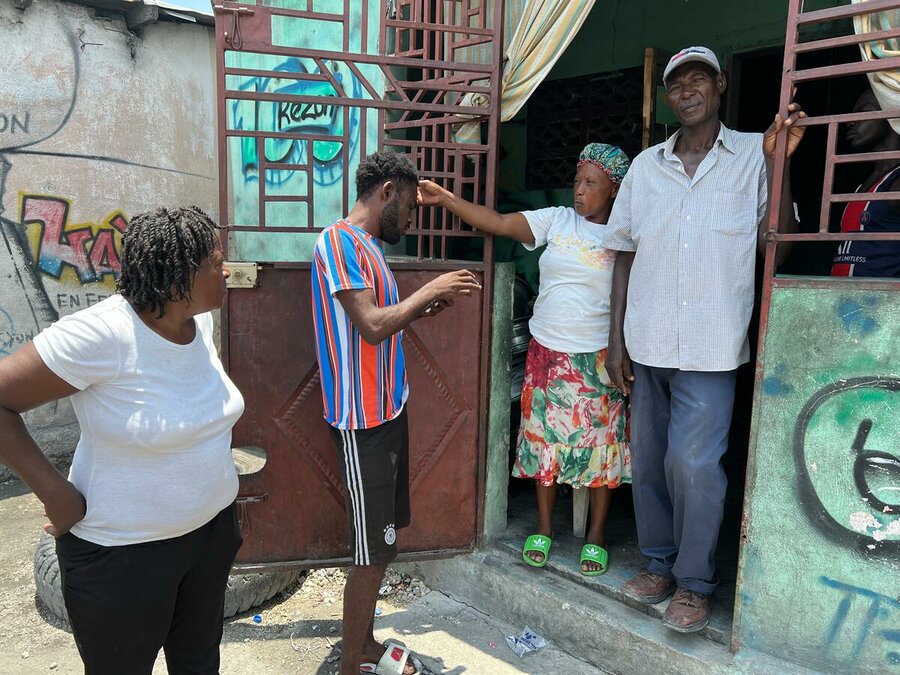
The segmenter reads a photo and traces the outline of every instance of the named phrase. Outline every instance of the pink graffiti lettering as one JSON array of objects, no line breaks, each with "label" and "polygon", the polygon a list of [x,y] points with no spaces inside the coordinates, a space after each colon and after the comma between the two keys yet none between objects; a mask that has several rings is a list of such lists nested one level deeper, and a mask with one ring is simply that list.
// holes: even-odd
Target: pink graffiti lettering
[{"label": "pink graffiti lettering", "polygon": [[33,253],[39,269],[46,274],[59,279],[67,266],[75,270],[81,284],[102,281],[105,275],[118,276],[121,270],[120,255],[120,236],[127,228],[127,221],[120,212],[112,212],[99,226],[92,223],[69,224],[69,202],[63,198],[34,195],[23,195],[21,200],[20,225],[24,228],[37,225],[40,229],[37,248]]}]

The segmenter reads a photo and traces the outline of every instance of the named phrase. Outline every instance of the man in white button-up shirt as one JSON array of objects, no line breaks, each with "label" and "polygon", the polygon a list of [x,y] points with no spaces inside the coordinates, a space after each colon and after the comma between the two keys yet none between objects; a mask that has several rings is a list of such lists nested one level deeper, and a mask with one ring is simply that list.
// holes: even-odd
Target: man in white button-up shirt
[{"label": "man in white button-up shirt", "polygon": [[[632,417],[631,435],[633,490],[639,545],[650,561],[648,567],[625,585],[626,594],[651,605],[675,593],[663,619],[665,626],[683,633],[701,630],[708,622],[710,596],[717,583],[714,558],[727,484],[720,460],[727,448],[737,367],[750,359],[747,332],[754,299],[754,274],[757,247],[763,251],[776,134],[786,127],[792,154],[804,131],[790,125],[804,114],[792,103],[786,121],[779,115],[765,135],[735,132],[720,124],[718,114],[726,79],[713,52],[703,47],[690,47],[673,56],[664,73],[667,99],[682,127],[672,138],[639,154],[623,180],[602,245],[620,252],[615,262],[607,368],[615,385],[631,395]],[[787,180],[780,217],[781,232],[796,229]]]}]

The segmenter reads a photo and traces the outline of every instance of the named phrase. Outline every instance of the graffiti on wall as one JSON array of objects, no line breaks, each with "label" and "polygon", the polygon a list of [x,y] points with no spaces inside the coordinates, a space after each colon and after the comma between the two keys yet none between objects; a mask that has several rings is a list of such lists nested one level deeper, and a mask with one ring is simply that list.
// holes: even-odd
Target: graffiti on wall
[{"label": "graffiti on wall", "polygon": [[27,334],[17,333],[15,323],[10,313],[0,306],[0,356],[5,356],[10,354],[16,346],[22,344],[33,337],[33,333]]},{"label": "graffiti on wall", "polygon": [[[90,306],[110,296],[115,291],[115,281],[121,270],[122,235],[127,227],[127,218],[121,210],[115,210],[98,222],[70,223],[71,201],[63,197],[28,194],[21,194],[18,226],[25,236],[26,246],[34,266],[42,275],[42,286],[51,302],[57,310],[66,313]],[[61,282],[55,291],[47,287],[53,282]]]},{"label": "graffiti on wall", "polygon": [[[0,52],[0,71],[8,75],[0,95],[0,157],[0,271],[5,279],[0,295],[0,355],[8,354],[58,317],[58,311],[50,301],[37,269],[29,258],[24,234],[15,220],[4,217],[4,202],[8,180],[13,168],[13,159],[19,156],[39,153],[33,146],[54,136],[67,124],[75,107],[80,77],[80,60],[76,37],[59,23],[46,25],[43,32],[46,41],[40,48],[9,38]],[[54,49],[45,48],[46,43],[55,45]]]},{"label": "graffiti on wall", "polygon": [[[317,137],[345,137],[344,107],[325,103],[299,103],[288,100],[254,101],[233,100],[231,106],[231,129],[272,132],[300,135],[292,138],[266,138],[265,143],[265,159],[267,163],[308,166],[314,183],[321,186],[329,186],[341,180],[345,168],[342,142],[335,140],[311,140]],[[285,78],[249,77],[238,86],[239,90],[285,95],[338,97],[338,89],[327,79],[302,80],[290,76],[312,75],[324,78],[318,66],[297,58],[289,58],[272,69],[285,74]],[[245,182],[254,183],[259,180],[259,159],[256,138],[242,138],[240,152],[241,174]],[[362,87],[356,77],[341,63],[329,63],[329,72],[340,89],[353,97],[361,96]],[[272,169],[266,171],[266,186],[281,187],[296,179],[306,182],[307,169]],[[347,114],[349,153],[353,154],[359,141],[359,108],[350,107]]]},{"label": "graffiti on wall", "polygon": [[[893,377],[871,376],[840,380],[817,391],[808,401],[799,414],[794,433],[794,446],[805,504],[813,521],[836,538],[871,553],[900,554],[900,398],[900,379]],[[845,447],[835,447],[838,439],[844,442]]]},{"label": "graffiti on wall", "polygon": [[[115,211],[106,216],[100,223],[69,223],[70,202],[66,198],[22,194],[19,225],[26,231],[34,260],[41,272],[59,280],[65,268],[72,268],[81,284],[114,280],[121,270],[120,258],[121,237],[127,226],[127,220],[121,211]],[[28,235],[29,230],[33,231],[33,236]]]},{"label": "graffiti on wall", "polygon": [[[894,598],[865,588],[835,580],[823,575],[820,579],[823,588],[837,591],[840,595],[827,627],[824,643],[828,656],[853,667],[869,642],[878,642],[876,648],[883,651],[886,666],[900,667],[900,596]],[[850,613],[854,606],[859,610],[854,613]]]},{"label": "graffiti on wall", "polygon": [[6,114],[0,111],[0,134],[7,133],[15,135],[17,131],[21,134],[29,134],[30,111],[26,111],[24,115],[24,119],[20,117],[15,113]]},{"label": "graffiti on wall", "polygon": [[[361,111],[359,107],[330,104],[326,99],[341,96],[359,98],[363,96],[363,85],[346,64],[334,61],[317,63],[313,60],[291,57],[269,67],[283,77],[243,77],[235,86],[238,90],[276,95],[271,101],[231,100],[228,111],[228,128],[240,131],[260,131],[284,135],[265,138],[261,146],[255,137],[233,138],[234,144],[229,146],[236,222],[243,224],[258,223],[260,166],[264,164],[265,193],[270,196],[310,198],[314,211],[295,205],[269,203],[266,218],[267,225],[310,226],[318,213],[331,220],[348,206],[344,203],[343,180],[360,150]],[[278,95],[323,97],[318,102],[299,102],[277,98]],[[241,55],[246,59],[260,58],[254,55]],[[264,155],[264,162],[260,162],[260,150]]]},{"label": "graffiti on wall", "polygon": [[[81,147],[78,142],[47,147],[44,142],[69,133],[76,117],[83,124],[84,115],[74,116],[77,107],[93,105],[92,99],[81,95],[85,46],[95,50],[107,49],[104,58],[125,58],[130,69],[134,65],[117,44],[81,41],[74,29],[55,16],[42,21],[39,29],[43,38],[39,43],[27,38],[27,22],[17,24],[20,34],[7,39],[0,53],[0,71],[5,73],[4,87],[0,92],[0,278],[5,279],[0,291],[0,356],[8,354],[61,316],[98,302],[113,293],[120,268],[121,241],[128,222],[124,210],[107,208],[96,214],[81,189],[86,180],[95,181],[87,169],[112,165],[209,179],[212,187],[214,178],[117,156],[91,152],[92,147]],[[41,184],[42,173],[32,169],[32,162],[47,161],[69,165],[73,170],[44,187],[52,194],[33,193],[29,186]],[[116,184],[107,192],[115,205],[118,199],[127,204],[146,197],[126,193]]]},{"label": "graffiti on wall", "polygon": [[745,522],[735,639],[743,645],[829,672],[900,672],[900,452],[900,377],[896,357],[900,342],[900,301],[896,292],[861,282],[854,284],[817,280],[801,281],[789,287],[773,289],[764,343],[763,374],[756,411],[756,442]]}]

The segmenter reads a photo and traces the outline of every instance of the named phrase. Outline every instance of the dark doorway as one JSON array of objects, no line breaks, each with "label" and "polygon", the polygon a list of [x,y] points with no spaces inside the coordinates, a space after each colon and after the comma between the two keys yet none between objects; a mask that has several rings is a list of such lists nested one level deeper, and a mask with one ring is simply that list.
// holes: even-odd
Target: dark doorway
[{"label": "dark doorway", "polygon": [[[783,61],[783,47],[738,54],[733,57],[733,94],[730,98],[730,124],[739,131],[762,132],[772,123],[773,111],[777,110]],[[823,125],[810,128],[791,163],[791,177],[794,200],[797,204],[802,232],[818,231],[825,161],[826,129]],[[805,82],[798,90],[796,99],[810,115],[838,114],[850,112],[858,96],[869,85],[865,75]],[[780,274],[828,275],[835,247],[833,243],[819,242],[795,246],[786,262],[779,270]],[[798,69],[805,69],[860,60],[857,47],[847,47],[823,52],[799,54]],[[846,171],[836,173],[835,192],[853,192],[870,170],[865,166],[849,165]],[[838,143],[838,153],[847,152],[846,141],[842,133]],[[835,223],[839,213],[838,209],[831,214],[830,222]]]}]

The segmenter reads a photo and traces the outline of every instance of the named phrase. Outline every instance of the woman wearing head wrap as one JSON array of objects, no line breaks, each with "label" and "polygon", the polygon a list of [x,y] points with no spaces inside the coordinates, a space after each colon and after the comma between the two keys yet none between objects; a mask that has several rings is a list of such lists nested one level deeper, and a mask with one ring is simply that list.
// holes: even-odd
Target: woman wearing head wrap
[{"label": "woman wearing head wrap", "polygon": [[630,458],[627,442],[628,414],[625,398],[611,384],[604,367],[608,334],[611,283],[615,252],[602,248],[601,241],[614,198],[631,161],[619,147],[592,142],[580,154],[574,185],[574,207],[553,207],[507,215],[466,201],[430,181],[420,181],[420,203],[447,208],[478,230],[515,239],[531,250],[546,245],[539,262],[540,286],[530,326],[532,336],[521,400],[522,416],[513,477],[536,479],[538,521],[535,533],[527,538],[522,553],[526,564],[540,568],[546,564],[553,536],[552,521],[557,482],[590,489],[590,526],[581,556],[581,573],[590,576],[605,573],[608,563],[604,529],[613,488],[631,481]]}]

